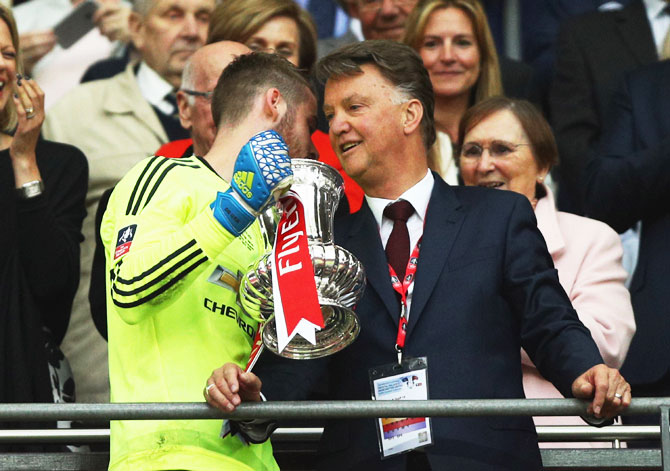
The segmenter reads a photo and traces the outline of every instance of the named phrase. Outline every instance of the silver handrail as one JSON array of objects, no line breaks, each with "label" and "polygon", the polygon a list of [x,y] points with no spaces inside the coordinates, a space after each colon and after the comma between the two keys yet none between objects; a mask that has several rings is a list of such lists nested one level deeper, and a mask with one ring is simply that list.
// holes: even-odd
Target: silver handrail
[{"label": "silver handrail", "polygon": [[[273,418],[278,419],[337,419],[391,417],[469,417],[492,416],[572,416],[586,413],[587,402],[576,399],[466,399],[460,400],[392,401],[273,401],[241,404],[234,412],[226,413],[213,408],[205,403],[155,403],[69,404],[38,404],[32,403],[0,404],[0,421],[19,421],[24,422],[64,420],[126,420],[237,419]],[[623,415],[659,414],[661,406],[670,406],[670,398],[636,398]]]},{"label": "silver handrail", "polygon": [[[535,427],[540,441],[565,442],[588,441],[605,441],[620,440],[624,441],[639,440],[658,440],[660,436],[660,426],[612,426],[597,428],[585,425],[583,426],[541,426]],[[110,431],[107,427],[100,429],[24,429],[0,430],[0,443],[103,443],[108,441],[110,437]],[[273,441],[289,442],[298,441],[310,442],[319,440],[323,432],[323,428],[317,427],[279,428],[274,432],[272,437]]]},{"label": "silver handrail", "polygon": [[[494,400],[365,401],[327,401],[269,402],[240,405],[234,413],[224,413],[202,403],[41,404],[0,404],[0,422],[24,422],[64,420],[93,421],[117,420],[244,419],[250,418],[303,419],[382,417],[414,417],[419,416],[442,417],[517,416],[535,415],[540,416],[580,415],[586,411],[586,402],[574,399],[500,399]],[[615,462],[620,469],[660,469],[670,471],[670,398],[635,398],[624,415],[647,414],[660,414],[662,427],[640,427],[618,426],[597,429],[586,427],[539,427],[538,431],[544,440],[556,441],[630,440],[634,438],[654,439],[661,435],[661,450],[617,449],[576,449],[572,450],[548,449],[541,450],[543,465],[550,469],[605,469]],[[36,469],[55,469],[56,463],[62,463],[58,469],[76,469],[70,467],[75,460],[77,466],[99,469],[106,467],[106,455],[96,456],[76,454],[10,454],[0,455],[0,467],[7,466],[12,469]],[[55,440],[62,443],[104,441],[109,439],[109,430],[103,429],[94,431],[86,430],[18,430],[0,431],[0,443],[11,441]],[[319,429],[290,429],[275,436],[274,441],[309,441],[318,439],[321,433]],[[18,467],[18,463],[25,461],[25,467]],[[95,464],[89,464],[88,459],[95,460]]]}]

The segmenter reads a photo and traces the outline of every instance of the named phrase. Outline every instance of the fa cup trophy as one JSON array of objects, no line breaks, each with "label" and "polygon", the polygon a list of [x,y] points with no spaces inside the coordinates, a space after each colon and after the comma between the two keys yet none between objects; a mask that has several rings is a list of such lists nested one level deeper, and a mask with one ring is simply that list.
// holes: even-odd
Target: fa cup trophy
[{"label": "fa cup trophy", "polygon": [[[248,314],[264,322],[261,335],[265,347],[281,356],[297,359],[312,359],[332,354],[344,348],[354,341],[359,331],[359,322],[352,308],[361,297],[365,286],[365,275],[361,263],[348,251],[333,243],[333,222],[335,210],[343,191],[343,179],[335,169],[318,161],[301,159],[292,159],[294,178],[289,198],[282,198],[285,214],[278,227],[274,227],[268,214],[261,218],[261,224],[272,238],[277,230],[277,243],[273,251],[262,257],[254,268],[246,274],[241,283],[240,298],[242,306]],[[303,234],[308,267],[310,257],[313,267],[313,284],[307,272],[307,283],[293,283],[285,289],[277,289],[282,276],[293,270],[298,264],[293,257],[299,256],[298,244],[292,244]],[[295,327],[277,304],[280,291],[284,305],[289,292],[292,300],[312,297],[314,301],[311,317],[306,314]],[[294,196],[299,197],[300,205]]]}]

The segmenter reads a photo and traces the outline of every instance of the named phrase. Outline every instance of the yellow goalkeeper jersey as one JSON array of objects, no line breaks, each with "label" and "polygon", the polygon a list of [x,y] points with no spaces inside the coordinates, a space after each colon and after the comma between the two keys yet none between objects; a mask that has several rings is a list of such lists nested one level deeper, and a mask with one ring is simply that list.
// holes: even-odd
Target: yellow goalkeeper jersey
[{"label": "yellow goalkeeper jersey", "polygon": [[[204,160],[194,156],[180,159],[152,157],[137,164],[115,187],[101,225],[101,235],[106,254],[109,369],[112,402],[203,402],[202,390],[211,372],[226,362],[234,362],[242,367],[246,365],[258,324],[243,313],[237,302],[239,280],[267,249],[257,221],[236,239],[214,219],[210,206],[219,191],[224,191],[230,186],[212,170]],[[235,437],[220,438],[222,420],[168,420],[164,421],[113,421],[111,427],[111,449],[110,470],[277,470],[270,443],[246,446]]]}]

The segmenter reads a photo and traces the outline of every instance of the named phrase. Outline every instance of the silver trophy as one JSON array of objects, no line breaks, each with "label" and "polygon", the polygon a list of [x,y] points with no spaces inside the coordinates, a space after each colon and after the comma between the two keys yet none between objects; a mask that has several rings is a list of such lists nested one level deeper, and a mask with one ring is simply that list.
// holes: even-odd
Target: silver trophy
[{"label": "silver trophy", "polygon": [[[241,282],[240,299],[242,306],[249,315],[264,322],[262,337],[265,347],[283,357],[298,359],[312,359],[332,354],[344,348],[354,341],[360,330],[359,322],[352,308],[361,297],[365,286],[365,274],[361,263],[348,251],[333,243],[333,224],[334,214],[343,191],[343,179],[335,169],[318,161],[302,159],[292,159],[294,179],[291,189],[299,194],[304,206],[309,251],[312,259],[319,302],[324,322],[324,328],[316,333],[316,346],[297,334],[280,353],[278,347],[272,290],[272,254],[268,253],[259,260],[256,267],[246,274]],[[261,227],[265,226],[265,233],[274,235],[273,218],[269,212],[261,218]]]}]

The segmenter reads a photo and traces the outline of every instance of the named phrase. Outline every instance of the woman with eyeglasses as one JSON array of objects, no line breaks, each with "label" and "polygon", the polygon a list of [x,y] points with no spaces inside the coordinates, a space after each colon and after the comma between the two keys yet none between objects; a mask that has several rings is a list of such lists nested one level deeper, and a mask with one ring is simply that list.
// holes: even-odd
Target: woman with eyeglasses
[{"label": "woman with eyeglasses", "polygon": [[282,56],[306,72],[310,72],[316,60],[316,43],[317,37],[316,28],[310,14],[292,0],[226,0],[217,6],[211,17],[208,43],[226,40],[243,43],[253,51],[273,52]]},{"label": "woman with eyeglasses", "polygon": [[[552,166],[558,164],[558,152],[551,128],[538,110],[530,102],[499,97],[494,97],[476,104],[465,113],[459,127],[459,136],[462,143],[458,163],[465,184],[500,190],[514,191],[525,196],[534,209],[539,230],[544,237],[558,273],[560,282],[570,299],[580,319],[590,331],[606,364],[617,369],[622,365],[635,329],[633,313],[628,291],[624,285],[626,273],[621,264],[623,252],[618,234],[604,223],[556,210],[552,190],[543,182]],[[522,350],[522,366],[525,395],[529,398],[559,398],[563,396],[540,373]],[[584,425],[583,421],[576,417],[535,417],[535,425]],[[577,446],[612,446],[605,442],[577,444]],[[575,443],[551,444],[551,446],[575,447]]]},{"label": "woman with eyeglasses", "polygon": [[458,171],[453,156],[452,143],[458,143],[458,125],[463,115],[470,106],[484,99],[503,94],[498,57],[483,7],[477,0],[420,0],[412,11],[407,21],[404,42],[415,49],[419,53],[430,76],[435,95],[435,120],[437,139],[429,154],[429,166],[451,184],[458,184]]}]

